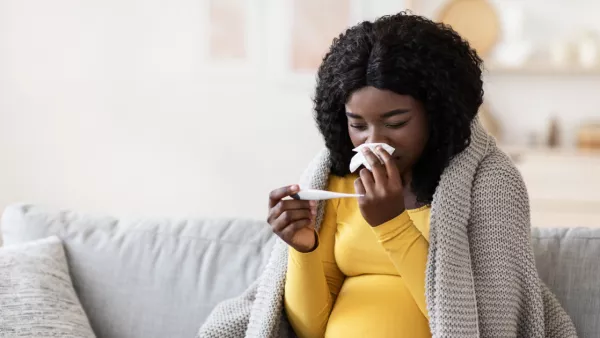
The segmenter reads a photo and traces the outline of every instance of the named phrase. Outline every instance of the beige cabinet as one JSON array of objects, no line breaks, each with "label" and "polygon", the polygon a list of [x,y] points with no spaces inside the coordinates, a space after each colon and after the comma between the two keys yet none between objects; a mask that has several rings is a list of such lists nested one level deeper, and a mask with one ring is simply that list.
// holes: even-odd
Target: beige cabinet
[{"label": "beige cabinet", "polygon": [[579,226],[600,228],[600,152],[588,152],[578,151],[517,148],[505,148],[519,169],[526,183],[530,198],[532,226],[543,227],[572,227]]}]

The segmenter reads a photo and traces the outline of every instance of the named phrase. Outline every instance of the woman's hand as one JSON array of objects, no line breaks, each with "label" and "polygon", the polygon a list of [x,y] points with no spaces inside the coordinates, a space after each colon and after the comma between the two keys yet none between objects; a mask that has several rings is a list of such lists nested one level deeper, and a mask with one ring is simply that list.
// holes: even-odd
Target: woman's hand
[{"label": "woman's hand", "polygon": [[314,221],[316,213],[316,201],[294,200],[282,200],[286,197],[298,192],[300,187],[294,185],[281,188],[271,191],[269,198],[269,210],[267,222],[271,225],[273,232],[289,245],[299,252],[309,252],[315,249],[317,241],[314,225]]},{"label": "woman's hand", "polygon": [[384,162],[382,163],[376,155],[368,148],[364,149],[363,154],[372,168],[372,172],[367,169],[360,170],[360,177],[354,182],[356,192],[365,196],[359,198],[359,206],[364,219],[373,227],[380,225],[396,217],[405,211],[402,182],[401,176],[395,163],[391,155],[381,147],[379,145],[375,150]]}]

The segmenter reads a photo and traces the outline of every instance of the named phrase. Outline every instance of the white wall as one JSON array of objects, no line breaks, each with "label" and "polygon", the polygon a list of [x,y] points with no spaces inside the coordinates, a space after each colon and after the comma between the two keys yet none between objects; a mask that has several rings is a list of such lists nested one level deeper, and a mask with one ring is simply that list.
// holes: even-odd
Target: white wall
[{"label": "white wall", "polygon": [[[250,0],[250,63],[245,66],[215,68],[203,62],[206,55],[206,1],[114,0],[90,1],[64,0],[2,0],[0,4],[0,209],[12,202],[41,203],[56,207],[121,214],[183,216],[230,216],[265,217],[268,191],[280,185],[295,183],[307,163],[323,145],[312,120],[311,103],[312,88],[305,82],[294,86],[295,78],[266,75],[279,55],[285,33],[276,27],[284,20],[277,11],[282,2],[277,0]],[[384,1],[361,11],[366,17],[401,9],[401,1]]]},{"label": "white wall", "polygon": [[[91,1],[63,0],[2,0],[0,4],[0,209],[12,202],[44,203],[52,206],[119,214],[183,216],[243,216],[261,218],[265,216],[268,191],[277,186],[294,183],[309,160],[323,145],[311,118],[311,81],[305,78],[285,77],[271,69],[281,67],[286,38],[284,29],[278,29],[287,22],[280,12],[285,0],[250,0],[250,60],[248,65],[214,67],[206,63],[206,0],[200,0],[103,0]],[[489,74],[487,81],[487,101],[497,112],[511,140],[522,142],[530,130],[544,130],[546,116],[554,112],[560,115],[571,132],[581,119],[597,116],[600,111],[600,79],[575,77],[550,80],[546,77],[525,77]],[[360,11],[354,16],[370,18],[402,9],[402,1],[385,0],[352,0]],[[421,0],[426,6],[431,11],[439,7],[439,0]],[[579,16],[566,16],[562,20],[579,21]],[[548,5],[554,15],[563,10]]]},{"label": "white wall", "polygon": [[15,200],[113,213],[172,215],[218,215],[264,217],[268,191],[276,186],[294,182],[309,159],[320,147],[320,139],[313,127],[309,93],[282,88],[251,72],[216,75],[208,72],[202,62],[204,8],[201,1],[104,1],[84,2],[72,0],[48,1],[0,1],[0,129],[0,207]]}]

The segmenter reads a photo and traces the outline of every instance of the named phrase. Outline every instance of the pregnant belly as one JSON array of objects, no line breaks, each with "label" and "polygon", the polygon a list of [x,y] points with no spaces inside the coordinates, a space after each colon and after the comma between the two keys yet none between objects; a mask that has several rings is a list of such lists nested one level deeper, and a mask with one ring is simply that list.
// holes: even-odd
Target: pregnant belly
[{"label": "pregnant belly", "polygon": [[427,319],[417,305],[401,277],[386,275],[363,275],[354,277],[348,277],[344,282],[332,310],[326,329],[326,337],[413,337],[417,338],[424,337],[431,337]]}]

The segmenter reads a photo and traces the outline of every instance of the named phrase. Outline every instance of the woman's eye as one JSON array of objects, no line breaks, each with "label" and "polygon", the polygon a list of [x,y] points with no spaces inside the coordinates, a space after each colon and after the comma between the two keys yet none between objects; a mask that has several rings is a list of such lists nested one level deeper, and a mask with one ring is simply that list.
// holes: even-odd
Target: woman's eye
[{"label": "woman's eye", "polygon": [[393,123],[387,124],[385,125],[386,127],[394,129],[399,128],[403,126],[407,123],[407,121],[403,121],[405,122]]},{"label": "woman's eye", "polygon": [[361,125],[351,124],[351,127],[357,130],[366,130],[367,128],[367,126],[365,125]]}]

